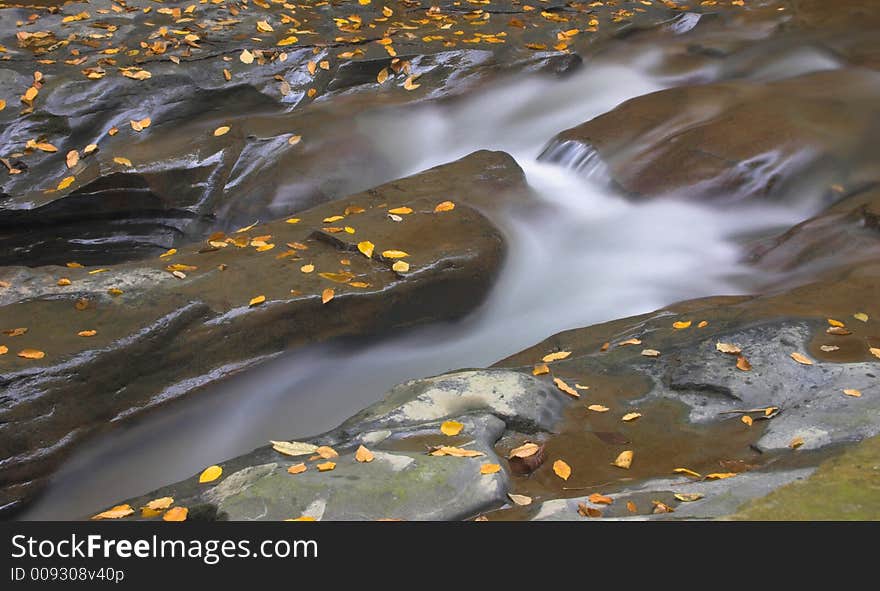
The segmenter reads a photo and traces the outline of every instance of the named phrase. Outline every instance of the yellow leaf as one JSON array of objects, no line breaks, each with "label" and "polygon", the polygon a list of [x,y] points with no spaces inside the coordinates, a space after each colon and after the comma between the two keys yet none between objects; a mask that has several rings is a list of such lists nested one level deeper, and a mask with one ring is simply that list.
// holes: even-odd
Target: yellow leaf
[{"label": "yellow leaf", "polygon": [[302,220],[299,218],[289,218],[285,220],[286,223],[291,224],[296,224],[300,222]]},{"label": "yellow leaf", "polygon": [[741,418],[741,422],[750,427],[753,425],[753,419],[749,416],[744,414]]},{"label": "yellow leaf", "polygon": [[516,494],[512,493],[508,493],[508,496],[513,503],[520,506],[526,506],[532,504],[533,498],[525,495]]},{"label": "yellow leaf", "polygon": [[71,285],[71,279],[62,277],[57,281],[57,285],[60,286],[67,286]]},{"label": "yellow leaf", "polygon": [[790,441],[789,446],[792,449],[797,449],[802,446],[805,442],[803,438],[799,436],[797,436]]},{"label": "yellow leaf", "polygon": [[108,288],[108,293],[113,296],[118,296],[123,294],[123,290],[116,288],[110,288],[109,290]]},{"label": "yellow leaf", "polygon": [[248,49],[244,49],[239,56],[240,61],[245,64],[252,64],[254,60],[254,56]]},{"label": "yellow leaf", "polygon": [[812,360],[801,354],[797,352],[790,353],[791,358],[797,362],[804,365],[813,365]]},{"label": "yellow leaf", "polygon": [[595,504],[603,504],[608,505],[613,504],[614,500],[610,497],[603,495],[599,493],[592,493],[588,498],[588,502]]},{"label": "yellow leaf", "polygon": [[625,422],[629,422],[637,419],[641,417],[641,413],[635,412],[625,414],[622,418],[621,416],[621,420]]},{"label": "yellow leaf", "polygon": [[508,455],[508,459],[517,458],[526,458],[535,455],[540,449],[540,445],[530,442],[524,444],[511,450]]},{"label": "yellow leaf", "polygon": [[264,21],[257,21],[256,26],[257,31],[265,33],[274,32],[273,28],[267,21],[263,20]]},{"label": "yellow leaf", "polygon": [[532,372],[534,376],[544,375],[549,373],[549,367],[545,364],[539,364],[534,367]]},{"label": "yellow leaf", "polygon": [[880,348],[876,348],[873,347],[869,348],[869,352],[873,355],[878,358],[880,358]]},{"label": "yellow leaf", "polygon": [[657,500],[653,500],[652,503],[653,505],[652,514],[670,513],[675,512],[673,508],[662,502]]},{"label": "yellow leaf", "polygon": [[360,445],[356,451],[355,458],[357,462],[366,463],[373,462],[374,456],[372,452],[362,445]]},{"label": "yellow leaf", "polygon": [[164,253],[160,255],[159,254],[159,258],[166,258],[172,256],[177,253],[177,249],[175,248],[171,248]]},{"label": "yellow leaf", "polygon": [[556,475],[560,478],[567,481],[570,476],[572,471],[570,466],[566,462],[562,460],[556,460],[553,465],[553,470]]},{"label": "yellow leaf", "polygon": [[377,75],[377,83],[382,84],[387,81],[389,75],[388,70],[387,68],[382,68]]},{"label": "yellow leaf", "polygon": [[310,74],[313,75],[315,74],[317,67],[317,63],[313,61],[309,61],[307,64],[307,68]]},{"label": "yellow leaf", "polygon": [[607,407],[602,405],[596,404],[594,404],[587,407],[588,409],[589,410],[602,413],[611,410]]},{"label": "yellow leaf", "polygon": [[8,353],[8,347],[4,345],[0,345],[0,355],[4,355]]},{"label": "yellow leaf", "polygon": [[737,359],[736,366],[739,370],[744,371],[751,371],[752,367],[749,361],[743,356],[739,355]]},{"label": "yellow leaf", "polygon": [[141,120],[130,120],[130,125],[134,131],[139,132],[147,128],[151,125],[151,120],[149,117]]},{"label": "yellow leaf", "polygon": [[277,46],[285,46],[294,44],[298,42],[298,38],[295,36],[289,36],[282,39],[277,42]]},{"label": "yellow leaf", "polygon": [[168,510],[163,516],[163,521],[175,522],[179,522],[187,520],[188,509],[184,507],[175,507]]},{"label": "yellow leaf", "polygon": [[216,480],[221,476],[223,471],[222,467],[216,465],[212,465],[207,468],[200,474],[199,479],[199,483],[205,483],[212,482]]},{"label": "yellow leaf", "polygon": [[375,246],[372,242],[368,241],[359,242],[357,246],[359,251],[368,258],[371,258],[374,250]]},{"label": "yellow leaf", "polygon": [[322,304],[326,304],[332,300],[335,296],[335,291],[331,288],[325,288],[322,293]]},{"label": "yellow leaf", "polygon": [[322,61],[318,63],[319,67],[324,70],[329,71],[330,67],[329,61],[325,60]]},{"label": "yellow leaf", "polygon": [[404,83],[404,87],[407,91],[411,91],[416,89],[420,87],[420,84],[413,82],[419,75],[412,75],[407,77]]},{"label": "yellow leaf", "polygon": [[162,497],[150,501],[146,504],[146,508],[156,511],[164,510],[170,507],[174,502],[173,497]]},{"label": "yellow leaf", "polygon": [[398,273],[405,273],[409,271],[410,267],[409,263],[404,261],[400,260],[395,262],[392,266],[392,270]]},{"label": "yellow leaf", "polygon": [[77,333],[79,337],[91,337],[96,335],[98,331],[94,330],[84,330]]},{"label": "yellow leaf", "polygon": [[706,477],[707,480],[717,480],[731,478],[737,476],[737,473],[731,472],[724,473],[715,473],[707,474]]},{"label": "yellow leaf", "polygon": [[320,446],[315,449],[315,453],[324,459],[329,459],[334,458],[339,456],[338,452],[330,446]]},{"label": "yellow leaf", "polygon": [[575,383],[575,388],[579,390],[589,390],[590,388],[589,386],[585,386],[578,383]]},{"label": "yellow leaf", "polygon": [[328,272],[319,273],[320,277],[339,283],[346,283],[355,277],[353,273],[347,272],[332,273]]},{"label": "yellow leaf", "polygon": [[442,433],[448,436],[454,436],[459,434],[462,430],[464,426],[462,423],[455,421],[446,421],[441,424],[440,429]]},{"label": "yellow leaf", "polygon": [[324,224],[325,223],[331,223],[340,220],[344,218],[345,217],[340,215],[336,215],[334,216],[328,217],[323,219]]},{"label": "yellow leaf", "polygon": [[28,333],[28,328],[24,327],[18,327],[20,328],[6,329],[2,331],[4,335],[12,337],[19,336]]},{"label": "yellow leaf", "polygon": [[855,397],[857,398],[862,396],[862,392],[856,389],[846,389],[842,391],[848,396]]},{"label": "yellow leaf", "polygon": [[6,101],[1,99],[0,100],[0,111],[4,110],[6,106]]},{"label": "yellow leaf", "polygon": [[319,472],[330,471],[334,469],[336,465],[336,463],[328,461],[317,465],[316,466]]},{"label": "yellow leaf", "polygon": [[45,353],[42,351],[28,348],[21,351],[16,355],[22,358],[34,360],[38,360],[45,357]]},{"label": "yellow leaf", "polygon": [[563,392],[573,397],[578,398],[581,396],[577,391],[572,388],[561,379],[559,378],[554,378],[553,381],[557,388]]},{"label": "yellow leaf", "polygon": [[704,498],[704,495],[701,493],[676,493],[672,496],[677,500],[681,502],[693,502]]},{"label": "yellow leaf", "polygon": [[696,472],[686,468],[675,468],[672,472],[683,474],[697,478],[702,478],[702,475]]},{"label": "yellow leaf", "polygon": [[299,462],[301,463],[294,464],[288,467],[287,472],[294,475],[307,471],[307,465],[303,462]]},{"label": "yellow leaf", "polygon": [[71,185],[75,180],[75,176],[68,176],[61,180],[57,186],[57,190],[61,191],[65,189]]},{"label": "yellow leaf", "polygon": [[66,156],[66,163],[68,168],[70,169],[74,168],[79,161],[79,152],[76,150],[70,150]]},{"label": "yellow leaf", "polygon": [[628,450],[620,453],[614,461],[612,465],[625,469],[629,469],[632,463],[634,454],[632,450]]},{"label": "yellow leaf", "polygon": [[69,262],[65,265],[69,268],[83,268],[83,265],[77,262]]},{"label": "yellow leaf", "polygon": [[560,351],[558,352],[552,353],[544,356],[542,359],[543,362],[547,363],[559,360],[563,360],[570,356],[571,352],[567,351]]},{"label": "yellow leaf", "polygon": [[716,350],[723,353],[732,354],[741,354],[741,349],[739,346],[732,344],[717,342],[716,345]]},{"label": "yellow leaf", "polygon": [[440,203],[435,207],[434,212],[437,213],[452,211],[455,207],[455,203],[451,201],[445,201]]},{"label": "yellow leaf", "polygon": [[278,441],[270,440],[274,450],[285,455],[293,456],[312,455],[319,447],[313,444],[299,442]]},{"label": "yellow leaf", "polygon": [[108,510],[93,516],[92,519],[100,520],[103,519],[117,519],[129,516],[135,512],[127,503],[122,505],[118,505]]},{"label": "yellow leaf", "polygon": [[496,473],[500,471],[501,467],[499,464],[490,463],[481,465],[480,472],[483,475],[488,475]]},{"label": "yellow leaf", "polygon": [[266,301],[266,297],[264,295],[260,295],[253,298],[249,301],[249,307],[251,307],[259,305],[265,302]]},{"label": "yellow leaf", "polygon": [[868,322],[869,318],[870,317],[866,314],[862,312],[853,315],[854,318],[862,322]]},{"label": "yellow leaf", "polygon": [[440,446],[435,449],[432,449],[429,453],[429,455],[436,456],[470,457],[477,457],[484,456],[485,454],[476,450],[465,449],[463,448],[451,446]]},{"label": "yellow leaf", "polygon": [[835,327],[845,327],[845,324],[842,322],[828,317],[827,321],[830,326]]},{"label": "yellow leaf", "polygon": [[698,324],[698,328],[704,328],[710,324],[707,321],[703,320]]},{"label": "yellow leaf", "polygon": [[661,355],[660,351],[653,349],[644,349],[640,352],[642,356],[653,357],[658,357]]},{"label": "yellow leaf", "polygon": [[286,520],[284,521],[294,521],[311,522],[315,522],[317,518],[310,516],[300,516],[300,517],[292,519]]},{"label": "yellow leaf", "polygon": [[387,250],[382,252],[382,256],[389,259],[395,259],[407,257],[410,255],[404,251],[396,250]]},{"label": "yellow leaf", "polygon": [[305,265],[304,265],[300,268],[301,272],[305,273],[309,273],[313,272],[315,268],[313,264],[307,264]]},{"label": "yellow leaf", "polygon": [[404,207],[400,207],[388,210],[389,213],[400,215],[405,215],[410,214],[414,211],[411,208],[403,206]]},{"label": "yellow leaf", "polygon": [[83,155],[89,155],[94,152],[99,148],[96,144],[87,144],[83,150]]},{"label": "yellow leaf", "polygon": [[301,135],[292,135],[288,140],[288,144],[294,146],[292,145],[296,145],[301,142],[302,137]]},{"label": "yellow leaf", "polygon": [[642,341],[636,338],[632,338],[627,340],[618,343],[617,346],[637,345],[641,345]]},{"label": "yellow leaf", "polygon": [[216,137],[219,137],[224,135],[229,132],[231,128],[228,126],[220,126],[213,131],[213,135]]},{"label": "yellow leaf", "polygon": [[692,321],[678,321],[673,323],[673,328],[676,329],[685,329],[690,327],[692,323]]},{"label": "yellow leaf", "polygon": [[130,167],[132,166],[132,162],[128,159],[123,157],[114,157],[113,160],[116,163],[125,166]]}]

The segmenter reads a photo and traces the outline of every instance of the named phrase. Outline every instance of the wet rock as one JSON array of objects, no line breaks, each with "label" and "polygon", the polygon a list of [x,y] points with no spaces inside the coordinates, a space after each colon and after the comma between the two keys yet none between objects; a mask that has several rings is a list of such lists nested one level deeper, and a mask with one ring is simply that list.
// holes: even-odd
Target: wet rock
[{"label": "wet rock", "polygon": [[[766,84],[745,81],[673,88],[632,99],[613,110],[579,126],[560,133],[545,150],[542,160],[571,161],[579,166],[595,162],[594,149],[614,183],[633,198],[668,196],[704,200],[733,201],[747,199],[820,198],[826,195],[822,189],[817,196],[815,188],[833,185],[856,186],[878,179],[876,135],[873,131],[880,122],[880,74],[865,70],[845,69],[819,72]],[[570,157],[574,148],[561,149],[574,144],[584,156]]]},{"label": "wet rock", "polygon": [[[179,398],[211,382],[300,345],[340,336],[377,335],[420,323],[460,317],[477,306],[487,292],[501,264],[504,248],[501,234],[485,216],[529,199],[522,172],[510,156],[495,152],[479,152],[461,160],[296,214],[298,224],[283,219],[180,248],[177,253],[136,263],[99,268],[5,267],[0,275],[10,286],[0,289],[0,325],[5,329],[27,324],[27,333],[9,339],[10,354],[0,357],[0,382],[4,388],[0,416],[3,505],[10,509],[39,489],[44,479],[74,445],[94,431]],[[390,269],[395,260],[380,254],[391,249],[405,251],[410,270],[398,273]],[[14,354],[29,347],[46,353],[40,360],[23,359]],[[414,211],[393,222],[387,209],[409,206]],[[357,250],[360,241],[371,241],[376,247],[371,259]],[[436,204],[452,198],[457,206],[451,211],[434,213]],[[79,331],[93,331],[95,336],[78,336]],[[333,297],[323,304],[329,288]]]}]

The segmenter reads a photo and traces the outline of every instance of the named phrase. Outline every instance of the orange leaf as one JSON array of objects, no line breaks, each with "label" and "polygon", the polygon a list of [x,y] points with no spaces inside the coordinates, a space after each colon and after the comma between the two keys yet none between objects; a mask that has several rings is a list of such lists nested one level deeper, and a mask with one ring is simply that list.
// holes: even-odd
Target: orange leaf
[{"label": "orange leaf", "polygon": [[499,464],[487,463],[489,464],[483,464],[480,469],[480,473],[484,475],[488,475],[496,473],[500,471],[501,467]]},{"label": "orange leaf", "polygon": [[806,365],[813,365],[813,361],[798,352],[794,352],[789,355],[793,360],[801,364]]},{"label": "orange leaf", "polygon": [[288,467],[287,472],[294,475],[307,471],[307,465],[303,462],[299,462],[301,463],[294,464]]},{"label": "orange leaf", "polygon": [[564,480],[568,480],[572,472],[571,468],[567,463],[562,460],[556,460],[553,465],[553,470],[556,475],[560,478]]},{"label": "orange leaf", "polygon": [[45,352],[33,349],[25,349],[17,353],[18,357],[34,360],[38,360],[45,357]]},{"label": "orange leaf", "polygon": [[532,372],[534,376],[544,375],[549,373],[549,367],[545,364],[539,364],[534,367]]},{"label": "orange leaf", "polygon": [[571,352],[567,351],[560,351],[558,352],[552,353],[544,356],[542,359],[543,362],[548,363],[559,360],[563,360],[570,356]]},{"label": "orange leaf", "polygon": [[335,296],[335,291],[331,288],[325,288],[322,293],[322,304],[326,304],[332,300]]},{"label": "orange leaf", "polygon": [[558,389],[567,394],[578,399],[581,395],[575,390],[569,386],[560,378],[554,378],[553,380]]},{"label": "orange leaf", "polygon": [[437,205],[434,210],[435,213],[446,212],[454,210],[456,204],[451,201],[444,201]]},{"label": "orange leaf", "polygon": [[373,461],[374,457],[373,453],[361,444],[356,451],[355,458],[357,462],[366,463]]},{"label": "orange leaf", "polygon": [[177,522],[186,521],[188,513],[188,509],[184,507],[175,507],[168,510],[163,516],[164,521]]},{"label": "orange leaf", "polygon": [[609,505],[614,502],[612,498],[607,496],[602,495],[598,493],[592,493],[588,498],[589,502],[596,504],[604,504]]},{"label": "orange leaf", "polygon": [[334,469],[336,465],[334,462],[332,462],[328,461],[320,464],[315,465],[319,471],[319,472],[330,471]]},{"label": "orange leaf", "polygon": [[103,519],[117,519],[126,517],[134,513],[134,511],[129,504],[125,504],[121,505],[118,505],[108,510],[93,516],[92,519],[100,520]]},{"label": "orange leaf", "polygon": [[614,461],[612,465],[625,469],[629,469],[632,463],[634,454],[632,450],[628,450],[620,453]]}]

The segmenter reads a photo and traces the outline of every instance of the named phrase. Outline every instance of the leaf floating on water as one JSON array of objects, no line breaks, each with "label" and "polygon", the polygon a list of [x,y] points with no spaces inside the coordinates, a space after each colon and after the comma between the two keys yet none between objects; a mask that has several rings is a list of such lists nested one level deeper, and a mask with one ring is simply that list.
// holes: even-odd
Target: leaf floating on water
[{"label": "leaf floating on water", "polygon": [[129,159],[122,157],[114,157],[113,160],[115,163],[128,167],[133,167],[132,163]]},{"label": "leaf floating on water", "polygon": [[585,386],[578,383],[577,384],[576,382],[575,387],[577,390],[589,390],[590,388],[589,386]]},{"label": "leaf floating on water", "polygon": [[415,83],[415,79],[420,75],[411,75],[406,78],[404,83],[404,87],[407,91],[411,91],[416,89],[420,87],[421,84]]},{"label": "leaf floating on water", "polygon": [[702,475],[696,472],[686,468],[676,468],[672,471],[675,473],[684,474],[696,478],[702,478]]},{"label": "leaf floating on water", "polygon": [[563,480],[568,480],[572,472],[571,467],[567,463],[562,460],[556,460],[553,465],[553,470],[556,475]]},{"label": "leaf floating on water", "polygon": [[832,352],[837,351],[841,348],[840,347],[835,345],[820,345],[820,350],[824,352]]},{"label": "leaf floating on water", "polygon": [[857,398],[862,396],[862,392],[856,389],[844,389],[843,391],[845,395],[852,397],[856,397]]},{"label": "leaf floating on water", "polygon": [[323,463],[317,464],[316,467],[320,473],[321,472],[330,471],[334,469],[336,465],[336,463],[329,461]]},{"label": "leaf floating on water", "polygon": [[148,128],[151,124],[151,119],[148,117],[141,120],[130,120],[130,125],[132,129],[136,132],[140,132],[144,129]]},{"label": "leaf floating on water", "polygon": [[8,347],[4,345],[0,345],[0,355],[4,355],[8,353]]},{"label": "leaf floating on water", "polygon": [[826,334],[838,336],[845,336],[853,334],[851,330],[841,327],[832,326],[826,329]]},{"label": "leaf floating on water", "polygon": [[300,135],[292,135],[288,140],[288,144],[292,146],[296,145],[301,142],[302,136]]},{"label": "leaf floating on water", "polygon": [[67,286],[71,285],[71,279],[62,277],[57,281],[56,285],[61,286]]},{"label": "leaf floating on water", "polygon": [[332,273],[328,272],[319,273],[319,276],[325,279],[339,283],[347,283],[354,278],[354,274],[348,272]]},{"label": "leaf floating on water", "polygon": [[221,466],[216,465],[212,465],[205,469],[200,475],[199,479],[199,483],[206,483],[211,482],[217,480],[221,476],[223,471]]},{"label": "leaf floating on water", "polygon": [[249,301],[249,307],[252,307],[257,306],[265,302],[266,301],[266,297],[264,295],[260,295],[253,298]]},{"label": "leaf floating on water", "polygon": [[387,80],[389,75],[389,73],[387,68],[382,68],[378,73],[376,78],[378,83],[380,84],[384,84]]},{"label": "leaf floating on water", "polygon": [[485,454],[476,450],[472,450],[453,446],[438,446],[429,450],[428,454],[432,456],[442,456],[465,457],[477,457],[484,456]]},{"label": "leaf floating on water", "polygon": [[388,213],[400,215],[407,215],[413,213],[413,210],[409,207],[404,206],[388,210]]},{"label": "leaf floating on water", "polygon": [[324,459],[329,459],[334,458],[339,456],[338,452],[330,446],[320,446],[315,449],[315,453]]},{"label": "leaf floating on water", "polygon": [[602,516],[601,510],[589,506],[584,503],[578,503],[578,514],[584,517],[598,518]]},{"label": "leaf floating on water", "polygon": [[656,514],[670,513],[674,512],[674,509],[661,501],[653,500],[652,501],[653,508],[651,513]]},{"label": "leaf floating on water", "polygon": [[396,250],[387,250],[382,252],[382,256],[389,259],[395,259],[407,257],[410,255],[404,251]]},{"label": "leaf floating on water", "polygon": [[490,463],[481,465],[480,472],[483,475],[490,475],[498,472],[501,470],[501,466],[499,464]]},{"label": "leaf floating on water", "polygon": [[571,355],[571,351],[561,351],[553,353],[544,356],[542,359],[543,362],[548,363],[559,360],[565,359]]},{"label": "leaf floating on water", "polygon": [[589,502],[595,504],[603,504],[608,505],[613,504],[614,501],[613,498],[603,495],[599,493],[592,493],[588,498]]},{"label": "leaf floating on water", "polygon": [[625,422],[629,422],[637,419],[641,417],[642,415],[641,413],[635,412],[625,414],[622,418],[621,416],[621,420]]},{"label": "leaf floating on water", "polygon": [[37,360],[41,359],[45,357],[45,352],[38,350],[28,348],[30,349],[25,349],[19,352],[17,355],[19,357],[32,360]]},{"label": "leaf floating on water", "polygon": [[708,480],[718,480],[730,478],[737,476],[737,473],[733,472],[728,472],[724,473],[715,473],[707,474],[705,478]]},{"label": "leaf floating on water", "polygon": [[744,356],[740,355],[737,359],[736,366],[738,370],[745,371],[749,371],[753,368],[750,363]]},{"label": "leaf floating on water", "polygon": [[400,260],[395,262],[392,266],[392,270],[398,273],[405,273],[409,271],[410,267],[409,263],[404,261]]},{"label": "leaf floating on water", "polygon": [[6,329],[1,332],[6,336],[13,337],[20,336],[28,332],[28,328],[24,327],[19,327],[21,328]]},{"label": "leaf floating on water", "polygon": [[835,327],[841,327],[839,328],[846,327],[844,323],[835,319],[829,318],[828,317],[827,321],[830,326]]},{"label": "leaf floating on water", "polygon": [[532,504],[533,498],[525,495],[516,494],[512,493],[508,493],[508,496],[513,503],[520,506],[526,506]]},{"label": "leaf floating on water", "polygon": [[248,49],[244,49],[239,56],[240,61],[245,64],[252,64],[254,60],[254,56]]},{"label": "leaf floating on water", "polygon": [[626,504],[627,510],[631,513],[637,513],[638,510],[636,506],[632,501],[628,501]]},{"label": "leaf floating on water", "polygon": [[692,321],[678,321],[673,323],[673,328],[677,330],[685,329],[690,327],[692,323]]},{"label": "leaf floating on water", "polygon": [[181,522],[186,520],[188,515],[188,509],[184,507],[175,507],[168,510],[163,516],[163,521],[176,522]]},{"label": "leaf floating on water", "polygon": [[307,465],[303,462],[299,462],[301,463],[294,464],[288,467],[287,472],[293,475],[301,473],[307,471]]},{"label": "leaf floating on water", "polygon": [[854,318],[862,322],[868,322],[869,318],[869,317],[866,313],[860,312],[853,315]]},{"label": "leaf floating on water", "polygon": [[672,496],[677,500],[681,502],[695,502],[705,497],[702,493],[676,493]]},{"label": "leaf floating on water", "polygon": [[736,345],[727,343],[717,342],[716,345],[716,350],[719,352],[729,354],[740,354],[742,351],[740,347]]},{"label": "leaf floating on water", "polygon": [[70,150],[66,156],[66,163],[68,168],[71,169],[75,167],[79,161],[79,152],[76,150]]},{"label": "leaf floating on water", "polygon": [[748,415],[743,415],[741,418],[741,422],[750,427],[753,425],[753,419]]},{"label": "leaf floating on water", "polygon": [[880,358],[880,348],[875,348],[871,347],[870,349],[869,347],[869,352],[873,355],[878,358]]},{"label": "leaf floating on water", "polygon": [[289,218],[285,220],[286,223],[291,224],[296,224],[300,222],[302,220],[299,218]]},{"label": "leaf floating on water", "polygon": [[316,452],[318,446],[312,444],[300,442],[296,442],[278,441],[270,440],[274,450],[285,455],[292,456],[297,456],[310,455]]},{"label": "leaf floating on water", "polygon": [[797,449],[803,445],[804,445],[805,441],[804,440],[801,436],[797,436],[791,440],[788,446],[792,449]]},{"label": "leaf floating on water", "polygon": [[443,434],[449,436],[454,436],[459,434],[462,430],[464,426],[462,423],[455,421],[444,421],[441,425],[440,429]]},{"label": "leaf floating on water", "polygon": [[129,504],[125,504],[121,505],[118,505],[108,510],[94,516],[90,519],[98,520],[107,519],[117,519],[126,517],[134,513],[134,511]]},{"label": "leaf floating on water", "polygon": [[658,357],[661,355],[660,351],[653,349],[644,349],[640,352],[642,356],[653,357]]},{"label": "leaf floating on water", "polygon": [[315,267],[313,264],[306,264],[301,267],[300,270],[302,273],[306,273],[306,274],[310,273],[314,271]]},{"label": "leaf floating on water", "polygon": [[703,320],[703,321],[700,322],[697,327],[700,328],[704,328],[709,325],[708,321]]},{"label": "leaf floating on water", "polygon": [[362,463],[368,463],[374,461],[374,455],[372,452],[362,445],[360,445],[356,451],[355,456],[356,461]]},{"label": "leaf floating on water", "polygon": [[596,412],[602,413],[606,412],[610,410],[608,407],[602,405],[596,404],[594,404],[587,407],[589,411],[590,410]]},{"label": "leaf floating on water", "polygon": [[452,211],[455,207],[455,203],[451,201],[443,201],[436,206],[433,213],[438,213]]},{"label": "leaf floating on water", "polygon": [[793,360],[800,364],[807,365],[813,365],[813,361],[808,358],[802,354],[797,352],[793,352],[789,355]]},{"label": "leaf floating on water", "polygon": [[634,452],[630,450],[628,450],[620,453],[617,457],[612,464],[613,465],[623,469],[629,469],[631,466],[633,460]]},{"label": "leaf floating on water", "polygon": [[145,507],[151,510],[156,511],[161,511],[166,509],[170,507],[174,502],[173,497],[165,496],[167,497],[158,498],[148,502]]},{"label": "leaf floating on water", "polygon": [[327,288],[323,290],[321,298],[322,304],[326,304],[335,298],[335,292],[333,288]]},{"label": "leaf floating on water", "polygon": [[535,376],[544,375],[549,373],[549,367],[545,364],[538,364],[533,368],[532,373]]},{"label": "leaf floating on water", "polygon": [[359,251],[368,258],[371,258],[374,250],[375,246],[372,242],[368,241],[359,242],[357,246]]},{"label": "leaf floating on water", "polygon": [[508,455],[508,459],[515,458],[526,458],[535,455],[540,449],[539,444],[528,442],[511,450]]},{"label": "leaf floating on water", "polygon": [[84,330],[77,333],[77,335],[81,337],[91,337],[96,335],[98,331],[94,330]]},{"label": "leaf floating on water", "polygon": [[578,399],[581,395],[562,380],[562,379],[558,377],[553,379],[554,384],[556,385],[558,389],[567,394]]},{"label": "leaf floating on water", "polygon": [[636,338],[632,338],[618,343],[617,346],[619,347],[631,345],[638,345],[643,344],[641,340]]},{"label": "leaf floating on water", "polygon": [[223,136],[229,132],[231,128],[228,126],[220,126],[213,131],[213,136],[218,137]]}]

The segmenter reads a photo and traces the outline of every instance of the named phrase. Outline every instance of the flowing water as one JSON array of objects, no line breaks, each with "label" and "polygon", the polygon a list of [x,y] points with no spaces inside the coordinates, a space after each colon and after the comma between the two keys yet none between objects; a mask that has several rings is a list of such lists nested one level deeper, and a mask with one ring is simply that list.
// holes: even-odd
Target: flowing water
[{"label": "flowing water", "polygon": [[505,150],[516,158],[542,203],[525,214],[509,213],[503,223],[510,249],[503,271],[486,303],[460,322],[423,327],[389,339],[325,344],[302,348],[204,390],[141,419],[119,426],[79,449],[53,479],[46,492],[22,519],[74,519],[106,504],[191,476],[210,464],[244,453],[273,439],[300,438],[324,432],[382,396],[394,384],[459,368],[487,366],[559,331],[649,311],[680,300],[707,295],[742,293],[751,289],[740,266],[736,236],[790,225],[810,215],[806,208],[759,206],[734,211],[669,200],[646,203],[630,203],[611,193],[602,182],[601,168],[585,154],[572,156],[571,167],[536,160],[552,135],[607,111],[626,99],[662,88],[662,80],[649,76],[635,61],[626,66],[596,64],[565,80],[532,77],[507,82],[453,102],[370,113],[355,122],[398,167],[401,176],[455,159],[481,148]]}]

